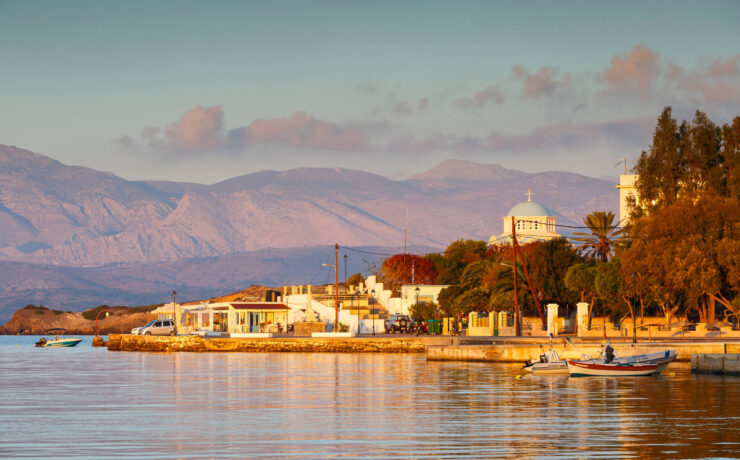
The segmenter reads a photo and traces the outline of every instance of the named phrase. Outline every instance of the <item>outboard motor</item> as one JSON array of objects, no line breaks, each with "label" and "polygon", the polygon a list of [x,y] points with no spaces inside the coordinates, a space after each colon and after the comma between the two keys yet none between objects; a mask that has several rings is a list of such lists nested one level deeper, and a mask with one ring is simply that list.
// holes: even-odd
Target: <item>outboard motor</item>
[{"label": "outboard motor", "polygon": [[48,341],[44,338],[41,338],[37,343],[36,341],[35,346],[38,347],[44,347],[47,342]]}]

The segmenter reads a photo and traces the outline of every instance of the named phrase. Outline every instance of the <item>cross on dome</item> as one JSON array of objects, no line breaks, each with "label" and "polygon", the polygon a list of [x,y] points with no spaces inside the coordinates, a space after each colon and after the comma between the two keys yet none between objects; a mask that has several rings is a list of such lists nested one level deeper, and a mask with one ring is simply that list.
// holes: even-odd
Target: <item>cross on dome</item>
[{"label": "cross on dome", "polygon": [[533,201],[531,199],[532,195],[531,188],[528,188],[527,197],[528,195],[528,202],[529,202]]}]

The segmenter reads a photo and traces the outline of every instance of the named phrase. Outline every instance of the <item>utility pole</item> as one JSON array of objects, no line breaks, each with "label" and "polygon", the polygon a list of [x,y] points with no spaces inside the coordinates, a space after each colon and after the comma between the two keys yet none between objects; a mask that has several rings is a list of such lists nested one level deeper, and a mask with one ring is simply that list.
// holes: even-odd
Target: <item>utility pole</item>
[{"label": "utility pole", "polygon": [[176,336],[178,334],[177,307],[176,300],[176,296],[177,294],[175,290],[172,291],[173,305],[173,316],[174,332]]},{"label": "utility pole", "polygon": [[339,312],[338,289],[338,242],[335,245],[335,262],[334,266],[335,270],[335,315],[334,332],[339,332],[339,325],[338,318]]},{"label": "utility pole", "polygon": [[516,266],[517,262],[517,246],[516,233],[515,218],[516,217],[512,216],[512,238],[513,260],[513,264],[512,271],[513,269],[514,291],[515,315],[515,336],[521,336],[520,315],[518,298],[517,277],[517,270]]},{"label": "utility pole", "polygon": [[[539,302],[538,297],[535,291],[534,285],[532,284],[530,276],[522,255],[522,262],[523,270],[530,288],[530,292],[531,294],[539,314],[541,320],[543,325],[547,324],[546,323],[545,317],[542,309]],[[520,249],[518,243],[515,239],[514,243],[517,248],[517,252]]]}]

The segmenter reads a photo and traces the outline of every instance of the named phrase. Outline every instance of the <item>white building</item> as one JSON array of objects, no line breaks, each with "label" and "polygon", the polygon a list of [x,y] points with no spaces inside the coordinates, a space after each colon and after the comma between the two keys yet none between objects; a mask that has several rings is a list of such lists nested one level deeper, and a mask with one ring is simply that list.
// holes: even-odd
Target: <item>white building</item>
[{"label": "white building", "polygon": [[620,175],[620,184],[616,186],[619,191],[620,212],[619,219],[619,226],[624,227],[629,220],[628,197],[633,196],[637,205],[639,202],[639,198],[635,184],[638,177],[638,175],[623,174],[625,175]]},{"label": "white building", "polygon": [[531,190],[528,193],[528,201],[519,203],[511,208],[503,220],[504,231],[499,235],[492,235],[489,240],[489,246],[496,244],[507,244],[511,243],[512,237],[512,216],[516,226],[516,236],[519,243],[526,243],[536,241],[543,241],[561,237],[561,235],[555,231],[555,224],[556,218],[546,207],[531,200],[532,195]]},{"label": "white building", "polygon": [[410,307],[416,303],[431,303],[438,304],[438,296],[441,290],[450,285],[403,285],[401,288],[401,297],[393,297],[388,299],[386,306],[389,313],[394,314],[410,314]]}]

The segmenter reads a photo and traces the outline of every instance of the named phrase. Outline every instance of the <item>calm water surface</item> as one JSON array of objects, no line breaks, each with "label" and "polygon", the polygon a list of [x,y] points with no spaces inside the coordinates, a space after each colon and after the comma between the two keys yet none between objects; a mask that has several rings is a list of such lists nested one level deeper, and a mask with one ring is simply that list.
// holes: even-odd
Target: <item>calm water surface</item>
[{"label": "calm water surface", "polygon": [[620,379],[522,375],[518,365],[426,362],[424,356],[371,354],[130,353],[93,349],[89,337],[75,349],[33,348],[34,337],[0,337],[0,457],[87,458],[219,458],[228,457],[289,458],[293,457],[448,458],[452,457],[491,458],[581,457],[586,458],[696,458],[740,456],[740,377],[692,376],[688,364],[671,364],[664,376]]}]

